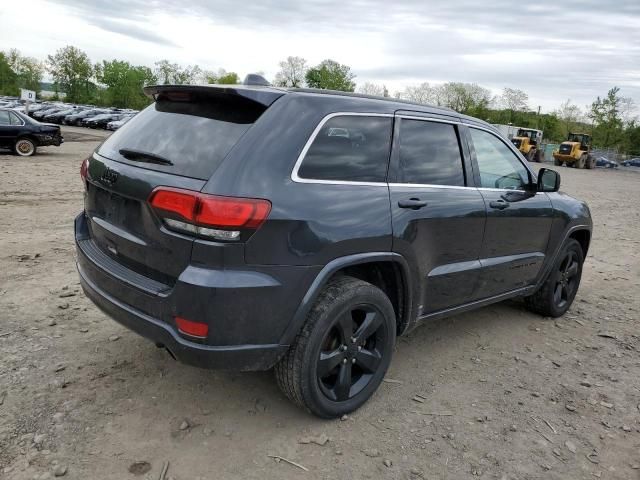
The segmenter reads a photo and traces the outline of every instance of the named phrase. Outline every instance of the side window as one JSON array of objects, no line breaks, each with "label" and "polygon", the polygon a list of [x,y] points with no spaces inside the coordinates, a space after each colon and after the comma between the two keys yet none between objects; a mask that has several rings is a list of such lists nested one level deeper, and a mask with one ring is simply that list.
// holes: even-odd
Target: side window
[{"label": "side window", "polygon": [[362,116],[345,116],[332,117],[323,126],[313,141],[304,158],[298,172],[299,177],[310,179],[369,182],[385,182],[386,178],[390,149],[391,140],[392,118],[388,117]]},{"label": "side window", "polygon": [[6,126],[10,125],[9,112],[7,111],[0,111],[0,126]]},{"label": "side window", "polygon": [[10,124],[14,126],[21,126],[23,123],[21,119],[16,115],[8,111],[10,119]]},{"label": "side window", "polygon": [[529,183],[529,173],[516,156],[504,143],[491,133],[481,130],[473,128],[469,128],[475,151],[480,175],[481,187],[488,188],[511,189],[524,189],[525,185]]},{"label": "side window", "polygon": [[458,137],[454,125],[427,121],[402,119],[400,124],[399,147],[399,183],[432,184],[438,185],[465,186],[463,166]]}]

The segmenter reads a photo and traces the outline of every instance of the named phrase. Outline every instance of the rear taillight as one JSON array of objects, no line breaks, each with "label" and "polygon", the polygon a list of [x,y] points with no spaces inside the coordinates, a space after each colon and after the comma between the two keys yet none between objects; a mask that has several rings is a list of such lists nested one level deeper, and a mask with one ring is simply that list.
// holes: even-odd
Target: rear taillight
[{"label": "rear taillight", "polygon": [[167,228],[178,231],[216,240],[231,241],[243,240],[249,237],[255,230],[259,228],[269,215],[271,208],[271,203],[263,199],[228,197],[210,195],[192,191],[167,187],[158,187],[150,194],[149,203],[160,217]]},{"label": "rear taillight", "polygon": [[90,159],[90,157],[89,157],[85,159],[84,159],[81,165],[80,169],[80,173],[83,184],[86,189],[87,183],[88,171]]}]

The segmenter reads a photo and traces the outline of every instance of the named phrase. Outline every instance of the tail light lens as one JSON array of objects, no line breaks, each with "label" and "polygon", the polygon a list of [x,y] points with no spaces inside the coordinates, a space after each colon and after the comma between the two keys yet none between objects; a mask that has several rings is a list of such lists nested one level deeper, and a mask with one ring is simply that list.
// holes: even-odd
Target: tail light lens
[{"label": "tail light lens", "polygon": [[208,324],[189,320],[179,317],[175,317],[176,324],[180,332],[187,335],[194,337],[201,338],[206,338],[208,333]]},{"label": "tail light lens", "polygon": [[80,174],[83,184],[86,188],[87,184],[88,172],[90,157],[84,159],[81,165],[80,170]]},{"label": "tail light lens", "polygon": [[149,202],[168,228],[174,230],[216,240],[231,241],[246,240],[254,231],[258,229],[267,218],[271,209],[271,203],[263,199],[228,197],[210,195],[192,191],[167,187],[158,187],[150,195]]}]

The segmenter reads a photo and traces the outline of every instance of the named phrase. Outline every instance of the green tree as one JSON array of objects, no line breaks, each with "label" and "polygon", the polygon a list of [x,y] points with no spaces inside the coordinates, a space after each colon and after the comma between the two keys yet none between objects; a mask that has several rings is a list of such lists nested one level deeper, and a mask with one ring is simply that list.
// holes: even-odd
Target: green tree
[{"label": "green tree", "polygon": [[205,72],[206,82],[210,84],[239,84],[240,80],[238,74],[234,72],[228,72],[223,69],[219,69],[217,73],[211,72]]},{"label": "green tree", "polygon": [[47,67],[55,82],[60,90],[66,93],[66,99],[71,102],[81,103],[81,102],[90,100],[95,92],[95,85],[92,81],[94,71],[93,66],[86,53],[75,47],[71,46],[67,46],[60,49],[53,55],[47,56]]},{"label": "green tree", "polygon": [[328,59],[323,61],[315,67],[309,69],[305,76],[306,81],[308,86],[312,88],[326,89],[353,92],[355,88],[355,84],[353,80],[355,76],[347,65],[343,65],[333,60]]},{"label": "green tree", "polygon": [[0,94],[7,95],[16,95],[19,93],[19,89],[17,81],[17,76],[13,70],[4,52],[0,52]]},{"label": "green tree", "polygon": [[143,93],[143,87],[158,82],[150,68],[143,66],[134,66],[125,61],[111,60],[113,61],[105,61],[95,66],[96,76],[97,80],[107,87],[103,95],[102,103],[122,108],[130,108],[139,109],[143,108],[151,102]]},{"label": "green tree", "polygon": [[12,49],[8,51],[7,57],[13,71],[17,77],[17,83],[19,88],[24,88],[39,93],[41,89],[40,86],[43,76],[44,69],[42,63],[34,58],[22,56],[17,49]]},{"label": "green tree", "polygon": [[622,116],[622,108],[629,104],[629,100],[619,96],[619,87],[614,87],[608,91],[606,98],[602,98],[598,97],[591,105],[591,110],[588,116],[593,122],[593,140],[595,144],[603,148],[617,147],[620,146],[624,138],[624,126]]}]

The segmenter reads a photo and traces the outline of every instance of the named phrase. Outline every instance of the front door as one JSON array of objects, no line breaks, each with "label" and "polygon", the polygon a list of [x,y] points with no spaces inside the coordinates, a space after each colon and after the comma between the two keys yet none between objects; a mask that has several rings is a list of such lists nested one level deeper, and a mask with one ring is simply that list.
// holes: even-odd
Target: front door
[{"label": "front door", "polygon": [[460,139],[459,127],[454,120],[396,116],[393,151],[389,178],[393,233],[393,250],[403,255],[413,270],[414,294],[418,299],[418,317],[469,302],[477,285],[480,267],[479,258],[486,213],[482,196],[476,188],[466,184],[471,178],[468,151]]},{"label": "front door", "polygon": [[489,131],[469,126],[468,130],[472,157],[478,173],[476,180],[486,205],[487,218],[480,259],[482,266],[478,288],[474,296],[478,299],[491,297],[533,284],[543,264],[553,217],[553,209],[547,194],[536,192],[533,186],[533,177],[513,149],[497,135]]}]

